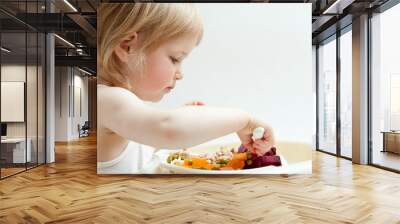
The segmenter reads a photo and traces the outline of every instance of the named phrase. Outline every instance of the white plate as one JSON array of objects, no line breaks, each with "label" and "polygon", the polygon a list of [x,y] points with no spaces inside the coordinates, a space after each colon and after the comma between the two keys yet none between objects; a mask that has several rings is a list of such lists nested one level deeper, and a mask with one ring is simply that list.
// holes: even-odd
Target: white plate
[{"label": "white plate", "polygon": [[155,153],[158,157],[160,162],[160,166],[164,169],[168,170],[172,174],[281,174],[286,173],[287,167],[287,162],[283,156],[279,154],[281,161],[282,166],[269,166],[258,168],[239,170],[207,170],[190,168],[186,168],[181,166],[170,164],[166,161],[170,153],[181,151],[179,150],[160,150]]}]

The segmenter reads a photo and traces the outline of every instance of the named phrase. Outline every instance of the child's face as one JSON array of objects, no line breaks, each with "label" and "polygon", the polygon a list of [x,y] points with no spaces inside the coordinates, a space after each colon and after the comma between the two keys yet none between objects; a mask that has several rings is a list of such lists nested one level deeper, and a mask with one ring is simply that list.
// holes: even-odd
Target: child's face
[{"label": "child's face", "polygon": [[196,39],[192,36],[182,36],[182,37],[174,39],[163,44],[158,48],[146,55],[146,63],[144,73],[138,80],[134,80],[134,90],[138,97],[144,100],[156,102],[161,100],[163,96],[171,91],[175,87],[176,81],[183,78],[181,67],[183,59],[189,54],[196,44]]}]

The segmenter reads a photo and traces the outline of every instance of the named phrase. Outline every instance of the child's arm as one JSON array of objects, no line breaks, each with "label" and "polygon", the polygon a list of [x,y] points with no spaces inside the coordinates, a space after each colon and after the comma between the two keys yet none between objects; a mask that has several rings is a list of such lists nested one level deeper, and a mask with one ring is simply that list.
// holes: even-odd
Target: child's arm
[{"label": "child's arm", "polygon": [[99,115],[99,124],[111,130],[121,136],[138,142],[158,148],[183,148],[199,144],[215,138],[223,136],[234,132],[238,132],[247,128],[250,120],[249,114],[243,111],[235,109],[189,106],[171,110],[164,110],[148,106],[126,89],[115,87],[103,88],[99,95],[98,107]]}]

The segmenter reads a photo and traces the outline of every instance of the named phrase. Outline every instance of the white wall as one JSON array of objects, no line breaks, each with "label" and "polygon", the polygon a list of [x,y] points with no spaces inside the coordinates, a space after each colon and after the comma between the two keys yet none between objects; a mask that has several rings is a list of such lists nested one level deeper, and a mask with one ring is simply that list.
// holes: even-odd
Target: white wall
[{"label": "white wall", "polygon": [[69,126],[67,122],[69,114],[68,113],[68,109],[69,105],[68,100],[69,96],[68,95],[68,87],[69,83],[68,68],[66,67],[56,67],[55,70],[55,141],[68,141],[68,132]]},{"label": "white wall", "polygon": [[[81,74],[78,70],[75,70],[74,80],[75,92],[74,91],[75,97],[74,95],[75,103],[75,108],[74,106],[75,113],[72,120],[72,134],[74,138],[79,137],[78,129],[77,128],[78,124],[83,125],[85,121],[88,121],[88,78],[86,77],[81,76],[82,72]],[[81,106],[81,112],[80,114],[79,108]],[[81,102],[82,103],[79,103],[79,99]],[[80,93],[77,92],[80,90]],[[80,95],[80,99],[79,98],[79,93]]]},{"label": "white wall", "polygon": [[[83,125],[88,119],[88,81],[79,70],[68,67],[56,67],[55,100],[55,141],[67,141],[79,138],[78,128],[78,124]],[[82,111],[82,117],[79,111],[78,103],[79,98],[79,90],[80,88]]]},{"label": "white wall", "polygon": [[[278,140],[291,140],[312,143],[312,134],[315,123],[313,119],[312,58],[311,29],[311,4],[253,4],[197,4],[202,16],[204,24],[204,36],[202,42],[185,61],[183,65],[184,79],[177,84],[177,88],[159,103],[159,107],[173,107],[180,106],[189,101],[200,100],[210,105],[219,106],[239,107],[270,123],[275,130]],[[238,141],[236,135],[231,135],[217,141]]]}]

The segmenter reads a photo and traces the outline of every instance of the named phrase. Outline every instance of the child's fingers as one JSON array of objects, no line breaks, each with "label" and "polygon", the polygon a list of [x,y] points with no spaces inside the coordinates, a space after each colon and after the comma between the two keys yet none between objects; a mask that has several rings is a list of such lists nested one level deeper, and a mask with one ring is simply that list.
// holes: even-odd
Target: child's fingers
[{"label": "child's fingers", "polygon": [[269,130],[267,130],[264,132],[263,139],[267,139],[271,138],[272,134],[271,136],[271,131]]},{"label": "child's fingers", "polygon": [[266,141],[261,139],[257,139],[253,142],[256,143],[261,144]]},{"label": "child's fingers", "polygon": [[268,146],[268,142],[266,141],[258,141],[253,143],[255,144],[259,147],[264,148],[262,147],[267,147]]},{"label": "child's fingers", "polygon": [[267,149],[269,146],[270,145],[266,142],[255,142],[253,143],[253,147],[254,147],[258,149]]},{"label": "child's fingers", "polygon": [[265,142],[269,144],[270,144],[274,145],[275,143],[275,138],[273,132],[270,130],[266,130],[262,139]]},{"label": "child's fingers", "polygon": [[258,154],[256,155],[262,156],[267,152],[270,150],[273,145],[270,143],[266,141],[259,141],[257,142],[253,142],[254,151]]},{"label": "child's fingers", "polygon": [[254,152],[259,156],[263,156],[266,152],[266,150],[264,149],[260,149],[256,148],[255,150],[254,148]]},{"label": "child's fingers", "polygon": [[255,142],[251,145],[255,148],[259,148],[259,144]]},{"label": "child's fingers", "polygon": [[260,140],[257,140],[253,143],[258,143],[256,144],[260,147],[264,147],[263,148],[269,147],[270,144],[271,146],[271,142],[268,140],[263,139],[265,140],[258,139]]},{"label": "child's fingers", "polygon": [[205,105],[203,102],[199,101],[195,101],[195,105],[201,106]]},{"label": "child's fingers", "polygon": [[252,144],[250,143],[243,143],[244,147],[250,151],[250,152],[254,152],[255,149],[254,148]]}]

